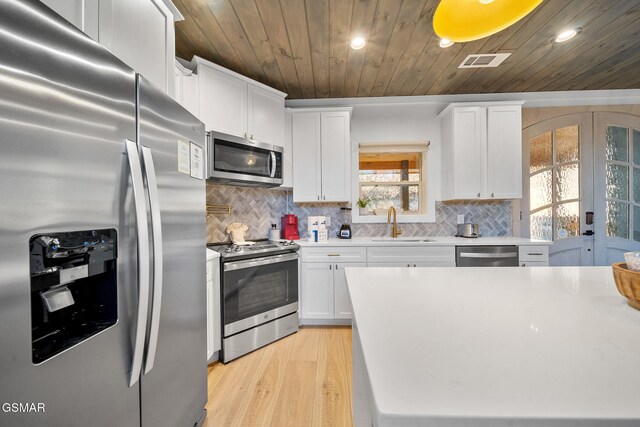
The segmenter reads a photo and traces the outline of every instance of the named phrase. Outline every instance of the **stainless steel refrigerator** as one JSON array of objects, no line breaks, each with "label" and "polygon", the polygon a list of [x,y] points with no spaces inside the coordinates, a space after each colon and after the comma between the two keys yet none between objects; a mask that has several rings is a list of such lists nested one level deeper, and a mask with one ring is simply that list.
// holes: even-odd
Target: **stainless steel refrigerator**
[{"label": "stainless steel refrigerator", "polygon": [[205,137],[202,123],[103,48],[35,0],[1,0],[0,5],[0,401],[0,426],[47,426],[190,427],[202,422],[206,400],[205,191],[203,156]]}]

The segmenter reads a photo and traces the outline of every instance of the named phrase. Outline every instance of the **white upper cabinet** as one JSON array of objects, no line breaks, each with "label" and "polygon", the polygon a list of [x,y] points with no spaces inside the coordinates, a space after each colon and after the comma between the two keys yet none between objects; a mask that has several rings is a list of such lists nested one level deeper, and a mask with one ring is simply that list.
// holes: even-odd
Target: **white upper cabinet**
[{"label": "white upper cabinet", "polygon": [[192,62],[199,76],[200,92],[199,106],[200,118],[205,124],[206,129],[279,146],[285,146],[285,112],[284,101],[286,94],[198,57],[194,57]]},{"label": "white upper cabinet", "polygon": [[192,114],[197,117],[199,117],[199,77],[189,69],[185,67],[176,59],[174,68],[175,76],[174,85],[175,83],[174,99]]},{"label": "white upper cabinet", "polygon": [[201,64],[198,60],[197,71],[200,83],[200,118],[205,124],[206,129],[241,137],[248,137],[247,132],[247,83],[208,65]]},{"label": "white upper cabinet", "polygon": [[249,138],[259,141],[280,146],[284,146],[285,130],[285,111],[284,98],[281,94],[253,85],[248,85],[248,122],[247,131]]},{"label": "white upper cabinet", "polygon": [[283,182],[281,187],[288,188],[293,188],[293,170],[292,127],[292,115],[288,110],[285,115],[285,141],[283,149]]},{"label": "white upper cabinet", "polygon": [[41,0],[41,2],[50,8],[93,39],[98,41],[99,15],[99,3],[94,0]]},{"label": "white upper cabinet", "polygon": [[174,15],[161,0],[100,0],[99,39],[98,41],[131,67],[148,79],[166,93],[172,94],[174,86],[173,78],[174,74],[175,46]]},{"label": "white upper cabinet", "polygon": [[440,114],[442,135],[442,200],[503,199],[522,198],[521,144],[521,106],[523,102],[463,104],[451,104]]},{"label": "white upper cabinet", "polygon": [[317,110],[293,109],[292,114],[293,183],[293,202],[350,202],[350,115],[351,109],[327,110]]},{"label": "white upper cabinet", "polygon": [[45,0],[44,3],[70,22],[109,50],[137,72],[141,74],[162,90],[173,96],[174,86],[175,35],[174,20],[182,20],[183,18],[170,0]]},{"label": "white upper cabinet", "polygon": [[509,105],[503,106],[487,107],[487,190],[490,198],[503,199],[513,199],[522,197],[522,124],[521,105]]},{"label": "white upper cabinet", "polygon": [[293,170],[293,196],[294,202],[305,201],[319,201],[322,187],[321,158],[321,119],[319,113],[312,112],[310,113],[293,113],[291,116],[292,130]]}]

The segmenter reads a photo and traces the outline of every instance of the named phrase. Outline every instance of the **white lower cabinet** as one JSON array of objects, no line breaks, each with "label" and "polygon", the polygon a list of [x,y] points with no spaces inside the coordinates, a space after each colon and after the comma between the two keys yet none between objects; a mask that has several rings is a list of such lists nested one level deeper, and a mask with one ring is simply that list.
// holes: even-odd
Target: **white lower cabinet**
[{"label": "white lower cabinet", "polygon": [[317,248],[301,248],[301,281],[300,294],[301,316],[303,323],[310,324],[316,320],[338,323],[348,323],[351,318],[351,308],[344,268],[350,267],[366,267],[366,248],[360,247],[327,247]]},{"label": "white lower cabinet", "polygon": [[367,266],[394,267],[455,267],[455,246],[437,246],[429,247],[413,246],[376,247],[367,248]]},{"label": "white lower cabinet", "polygon": [[519,265],[521,266],[519,267],[544,267],[549,266],[548,262],[534,261],[520,261]]},{"label": "white lower cabinet", "polygon": [[367,263],[336,263],[333,269],[334,302],[334,319],[352,319],[352,312],[350,299],[347,286],[347,282],[344,268],[349,267],[365,267]]},{"label": "white lower cabinet", "polygon": [[334,314],[333,311],[333,271],[329,269],[331,264],[327,263],[301,263],[301,317],[304,319],[332,319]]},{"label": "white lower cabinet", "polygon": [[446,265],[444,265],[440,262],[436,261],[430,262],[417,262],[375,262],[367,263],[367,267],[403,267],[407,268],[407,267],[411,268],[416,267],[431,267],[454,266],[449,263]]},{"label": "white lower cabinet", "polygon": [[211,315],[213,312],[214,301],[213,300],[213,281],[207,281],[206,286],[206,298],[207,320],[207,360],[211,359],[214,353],[213,346],[213,330],[211,326]]},{"label": "white lower cabinet", "polygon": [[519,257],[519,265],[522,267],[549,266],[549,247],[545,245],[535,245],[527,246],[523,245],[518,247]]},{"label": "white lower cabinet", "polygon": [[344,268],[349,267],[365,267],[366,263],[362,262],[356,263],[345,263],[307,262],[302,264],[301,309],[301,319],[324,319],[328,320],[339,319],[351,319],[351,307]]},{"label": "white lower cabinet", "polygon": [[207,360],[210,361],[213,355],[217,352],[221,350],[221,312],[220,289],[220,268],[219,257],[208,255],[206,265],[206,297],[207,319]]}]

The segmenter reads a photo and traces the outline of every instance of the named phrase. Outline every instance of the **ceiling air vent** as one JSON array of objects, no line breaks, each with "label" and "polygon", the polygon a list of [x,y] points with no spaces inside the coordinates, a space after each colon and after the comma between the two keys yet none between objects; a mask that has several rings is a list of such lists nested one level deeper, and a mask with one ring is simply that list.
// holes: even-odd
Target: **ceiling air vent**
[{"label": "ceiling air vent", "polygon": [[475,68],[496,67],[502,63],[512,53],[498,53],[494,54],[472,54],[467,56],[464,61],[460,64],[458,68]]}]

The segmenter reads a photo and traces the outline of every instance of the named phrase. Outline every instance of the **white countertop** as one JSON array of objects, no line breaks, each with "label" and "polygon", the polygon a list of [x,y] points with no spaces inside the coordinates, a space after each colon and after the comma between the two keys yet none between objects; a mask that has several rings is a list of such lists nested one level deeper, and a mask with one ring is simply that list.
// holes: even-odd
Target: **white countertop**
[{"label": "white countertop", "polygon": [[[549,245],[553,242],[517,237],[490,237],[468,238],[445,236],[403,236],[398,238],[386,237],[355,237],[351,239],[345,239],[331,238],[324,242],[310,242],[304,238],[296,242],[301,246],[306,247],[329,246],[389,246],[393,245],[420,246],[460,246],[503,245]],[[420,240],[430,240],[428,241],[418,241]]]},{"label": "white countertop", "polygon": [[531,268],[345,268],[353,307],[354,321],[360,338],[375,408],[378,426],[557,426],[585,426],[640,426],[640,312],[628,306],[615,288],[610,267],[539,267]]},{"label": "white countertop", "polygon": [[214,250],[207,248],[206,251],[206,259],[207,261],[212,259],[219,258],[220,258],[221,254],[218,252]]}]

